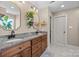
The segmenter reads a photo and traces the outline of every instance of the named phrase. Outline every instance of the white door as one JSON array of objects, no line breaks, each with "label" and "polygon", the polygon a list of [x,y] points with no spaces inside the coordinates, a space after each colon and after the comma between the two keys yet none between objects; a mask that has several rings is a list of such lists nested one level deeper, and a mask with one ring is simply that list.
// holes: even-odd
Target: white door
[{"label": "white door", "polygon": [[67,26],[66,21],[66,17],[64,16],[58,16],[60,17],[55,17],[54,20],[54,45],[58,45],[63,46],[66,44],[67,44],[67,29],[66,31],[67,27],[66,24]]}]

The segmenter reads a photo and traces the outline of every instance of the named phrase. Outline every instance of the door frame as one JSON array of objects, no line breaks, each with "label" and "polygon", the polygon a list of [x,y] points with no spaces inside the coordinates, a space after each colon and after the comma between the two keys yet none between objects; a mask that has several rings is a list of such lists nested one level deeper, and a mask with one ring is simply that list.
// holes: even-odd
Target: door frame
[{"label": "door frame", "polygon": [[[65,26],[66,28],[65,28],[66,33],[65,33],[66,35],[65,34],[66,46],[68,44],[68,40],[67,39],[69,39],[67,38],[68,37],[68,31],[67,30],[69,30],[67,29],[68,28],[68,25],[67,24],[69,24],[67,23],[67,15],[58,15],[58,16],[54,16],[53,20],[55,24],[55,21],[54,20],[55,20],[55,18],[58,18],[58,17],[66,17],[66,24],[65,24],[66,26]],[[54,28],[53,28],[53,31],[54,31]],[[54,36],[53,36],[53,39],[54,39]],[[54,24],[53,27],[54,27]],[[54,35],[54,34],[53,35]]]}]

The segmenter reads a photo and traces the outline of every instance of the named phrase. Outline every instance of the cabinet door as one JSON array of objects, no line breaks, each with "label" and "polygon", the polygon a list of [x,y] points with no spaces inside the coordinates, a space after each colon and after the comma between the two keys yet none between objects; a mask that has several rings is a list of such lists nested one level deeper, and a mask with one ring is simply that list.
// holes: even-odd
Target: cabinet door
[{"label": "cabinet door", "polygon": [[32,57],[39,57],[40,56],[42,52],[41,41],[36,44],[32,46]]},{"label": "cabinet door", "polygon": [[47,35],[43,35],[45,36],[42,36],[42,54],[44,52],[47,47]]},{"label": "cabinet door", "polygon": [[39,36],[41,37],[38,37],[32,40],[32,57],[39,57],[41,54],[42,50],[41,39],[43,37]]},{"label": "cabinet door", "polygon": [[38,48],[40,49],[35,52],[37,53],[32,54],[32,57],[40,57],[42,53],[41,52],[41,48]]},{"label": "cabinet door", "polygon": [[22,58],[23,57],[31,57],[31,48],[26,48],[26,49],[20,52]]}]

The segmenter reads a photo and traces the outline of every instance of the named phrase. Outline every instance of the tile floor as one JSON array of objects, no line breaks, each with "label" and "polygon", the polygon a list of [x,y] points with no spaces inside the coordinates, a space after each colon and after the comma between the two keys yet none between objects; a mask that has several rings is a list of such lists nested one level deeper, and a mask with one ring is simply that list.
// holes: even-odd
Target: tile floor
[{"label": "tile floor", "polygon": [[41,57],[79,57],[79,47],[68,45],[66,46],[52,46],[49,50],[48,52],[48,49],[43,53]]}]

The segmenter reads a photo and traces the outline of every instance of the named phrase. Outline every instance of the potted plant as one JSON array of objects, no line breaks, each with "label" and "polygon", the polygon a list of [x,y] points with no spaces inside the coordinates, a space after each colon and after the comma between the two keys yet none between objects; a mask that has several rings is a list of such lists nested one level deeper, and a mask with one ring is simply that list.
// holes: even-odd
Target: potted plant
[{"label": "potted plant", "polygon": [[33,26],[34,14],[35,14],[34,11],[29,11],[25,13],[27,14],[26,15],[27,25],[29,28]]}]

